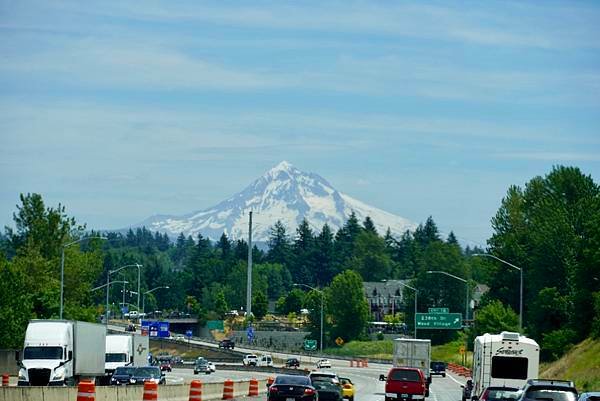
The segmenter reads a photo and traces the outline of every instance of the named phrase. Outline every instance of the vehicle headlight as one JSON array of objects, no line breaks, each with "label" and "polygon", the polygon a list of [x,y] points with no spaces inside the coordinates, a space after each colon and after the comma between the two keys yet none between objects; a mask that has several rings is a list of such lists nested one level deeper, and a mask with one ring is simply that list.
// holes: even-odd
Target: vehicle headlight
[{"label": "vehicle headlight", "polygon": [[24,368],[19,369],[18,380],[25,381],[27,380],[27,370]]},{"label": "vehicle headlight", "polygon": [[135,384],[136,383],[136,379],[132,378],[130,379],[130,383]]},{"label": "vehicle headlight", "polygon": [[53,380],[63,380],[65,376],[65,371],[64,367],[60,367],[56,369],[55,370],[52,381]]}]

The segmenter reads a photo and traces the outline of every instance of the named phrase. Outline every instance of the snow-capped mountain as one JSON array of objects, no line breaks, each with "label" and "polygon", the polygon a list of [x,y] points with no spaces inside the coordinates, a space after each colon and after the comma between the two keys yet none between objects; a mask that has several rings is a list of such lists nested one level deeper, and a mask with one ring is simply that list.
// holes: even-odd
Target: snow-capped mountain
[{"label": "snow-capped mountain", "polygon": [[334,232],[341,228],[353,210],[361,223],[369,215],[381,235],[389,228],[396,235],[415,228],[415,224],[406,219],[365,204],[336,190],[323,178],[316,174],[302,172],[284,160],[240,192],[211,208],[181,216],[156,215],[135,226],[143,226],[154,231],[164,232],[173,237],[182,233],[195,237],[199,233],[216,241],[224,231],[231,239],[248,238],[248,213],[253,210],[253,241],[263,242],[268,240],[271,227],[279,220],[285,225],[287,232],[293,236],[298,225],[305,217],[315,232],[319,232],[326,222]]}]

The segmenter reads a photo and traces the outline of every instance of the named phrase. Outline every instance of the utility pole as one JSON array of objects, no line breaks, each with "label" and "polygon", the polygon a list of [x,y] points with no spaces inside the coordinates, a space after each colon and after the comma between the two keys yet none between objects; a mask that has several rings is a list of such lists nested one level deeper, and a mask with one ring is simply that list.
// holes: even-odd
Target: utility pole
[{"label": "utility pole", "polygon": [[248,259],[247,282],[247,297],[246,316],[250,317],[251,313],[251,307],[252,301],[251,303],[252,291],[252,210],[249,213],[249,223],[248,246]]}]

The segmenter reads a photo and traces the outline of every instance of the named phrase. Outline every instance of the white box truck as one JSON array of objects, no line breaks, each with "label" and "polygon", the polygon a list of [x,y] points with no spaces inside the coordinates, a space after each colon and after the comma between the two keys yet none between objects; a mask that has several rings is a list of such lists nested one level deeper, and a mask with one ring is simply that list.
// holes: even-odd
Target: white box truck
[{"label": "white box truck", "polygon": [[116,335],[106,335],[106,342],[105,371],[107,376],[111,376],[117,367],[126,366],[148,366],[149,338],[146,336],[131,334],[118,334]]},{"label": "white box truck", "polygon": [[418,368],[422,370],[429,382],[430,378],[431,340],[425,339],[414,339],[396,338],[393,343],[393,363],[394,367],[409,367]]},{"label": "white box truck", "polygon": [[501,386],[521,388],[526,384],[527,380],[537,378],[539,374],[539,356],[540,348],[536,341],[514,332],[503,332],[499,334],[486,334],[476,337],[474,342],[473,365],[473,384],[472,399],[479,399],[484,389],[490,386]]},{"label": "white box truck", "polygon": [[56,320],[30,320],[26,331],[23,351],[18,361],[20,369],[18,379],[18,385],[23,386],[72,385],[78,382],[81,378],[94,379],[102,377],[104,372],[106,326],[98,324],[78,321]]}]

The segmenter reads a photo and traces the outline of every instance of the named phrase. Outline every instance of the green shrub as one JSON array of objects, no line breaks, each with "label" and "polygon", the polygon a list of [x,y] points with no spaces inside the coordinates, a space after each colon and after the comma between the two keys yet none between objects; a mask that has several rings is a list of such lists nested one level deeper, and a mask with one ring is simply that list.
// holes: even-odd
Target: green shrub
[{"label": "green shrub", "polygon": [[543,360],[551,361],[559,358],[564,354],[571,349],[576,339],[576,331],[569,329],[561,329],[552,331],[543,335],[543,338],[541,346],[541,356]]}]

